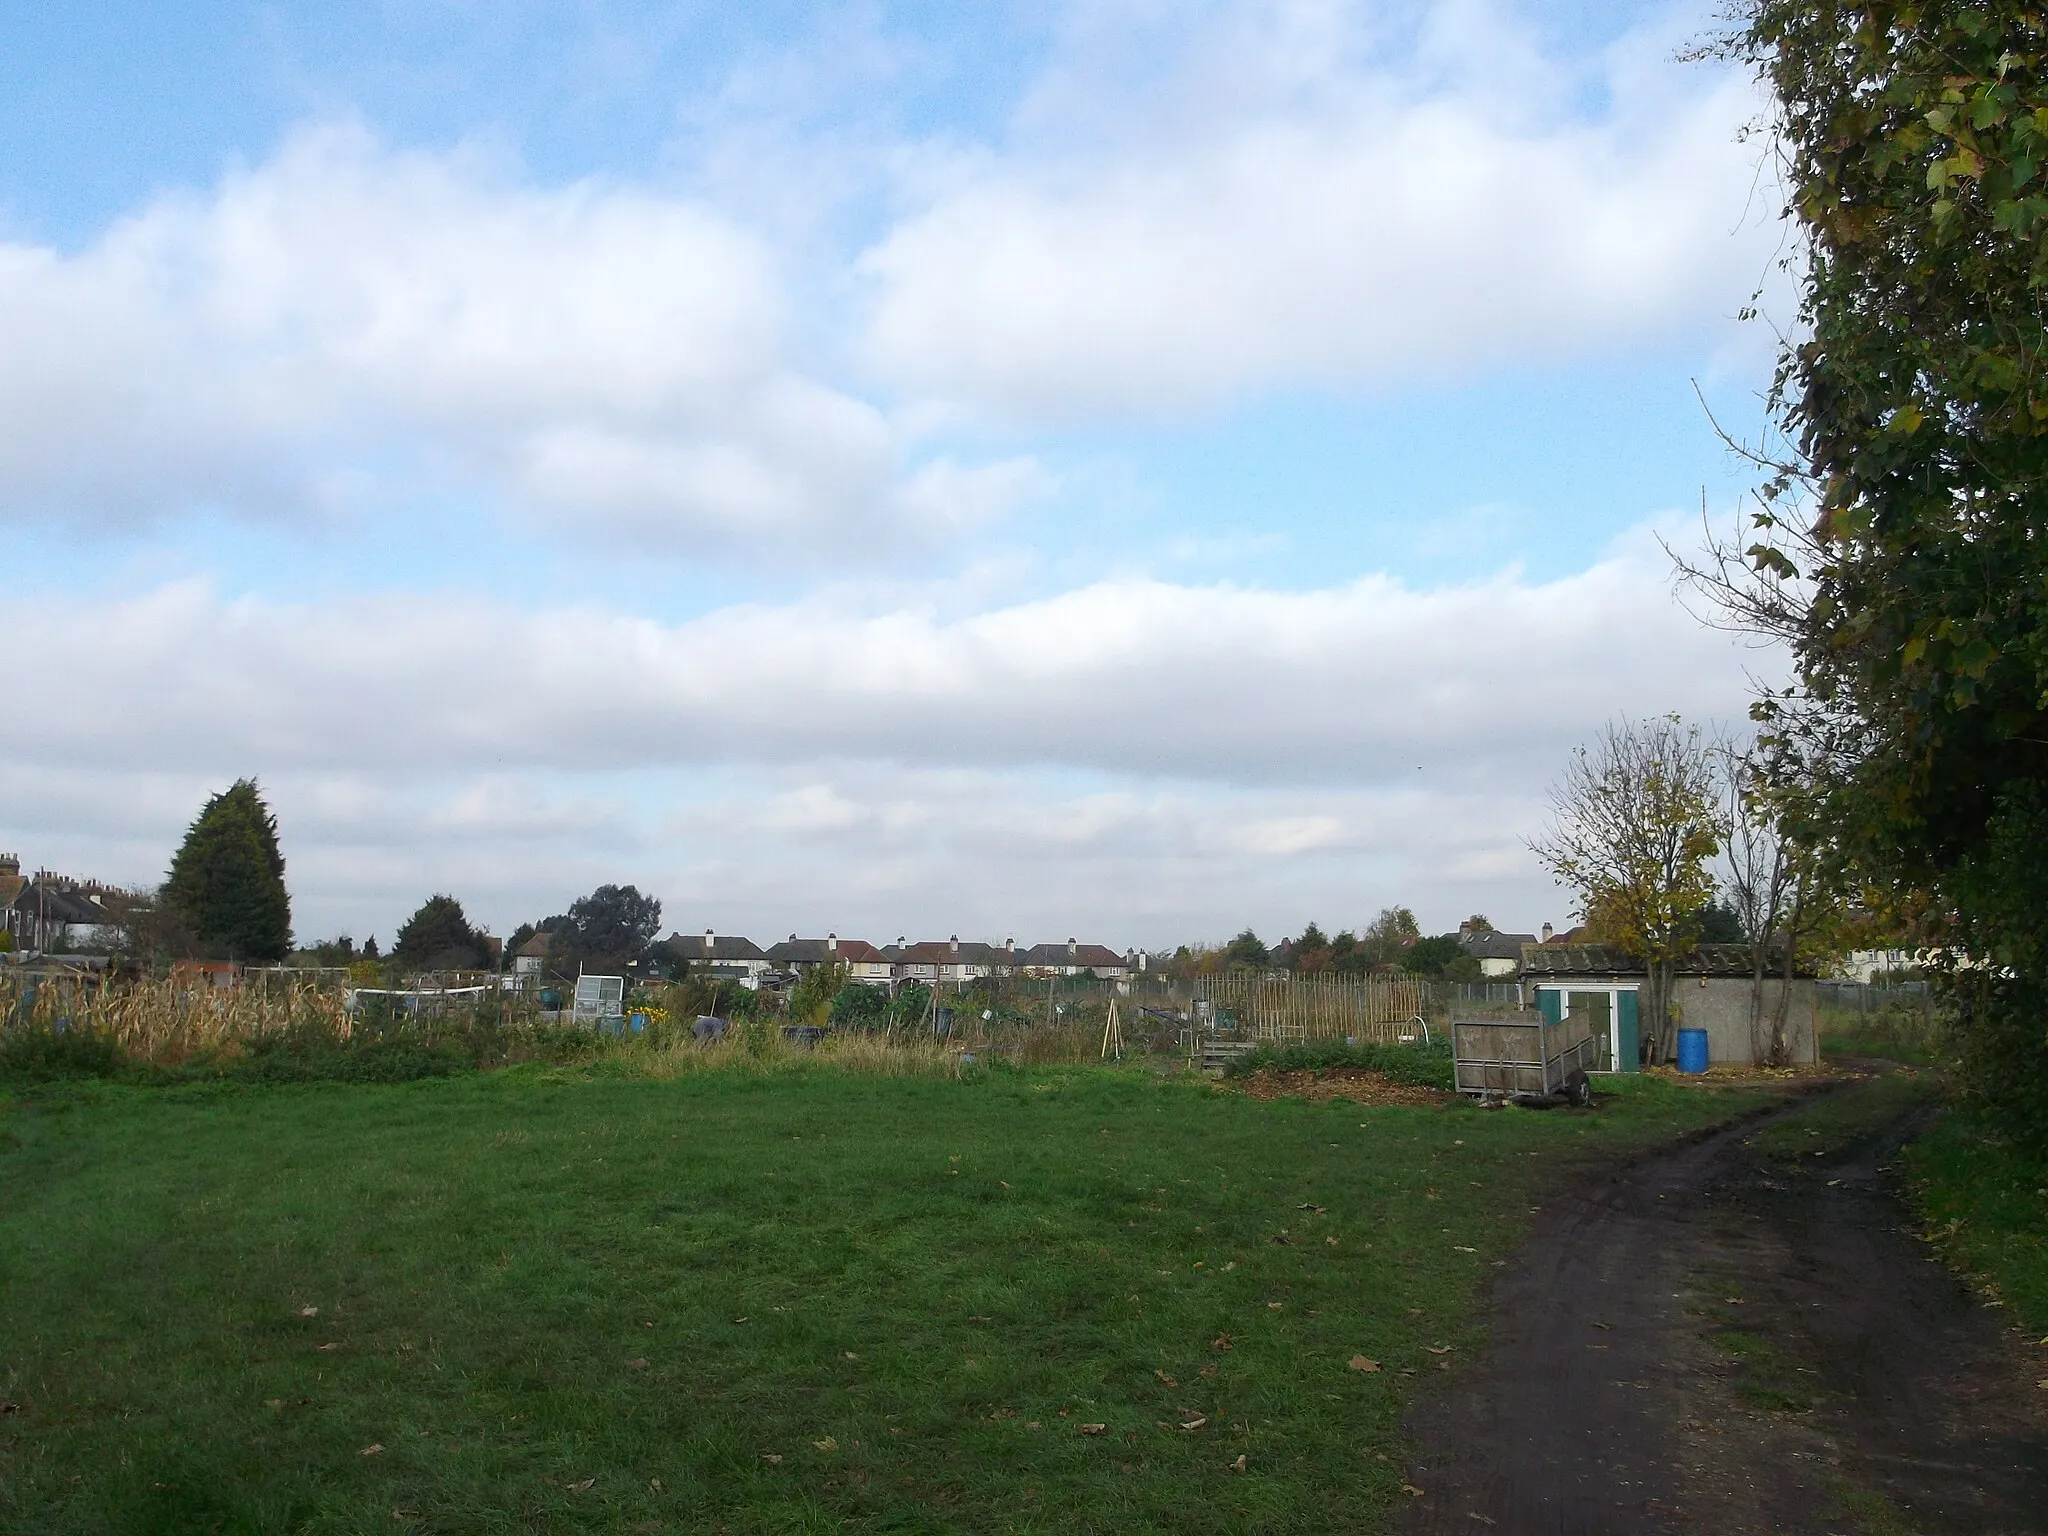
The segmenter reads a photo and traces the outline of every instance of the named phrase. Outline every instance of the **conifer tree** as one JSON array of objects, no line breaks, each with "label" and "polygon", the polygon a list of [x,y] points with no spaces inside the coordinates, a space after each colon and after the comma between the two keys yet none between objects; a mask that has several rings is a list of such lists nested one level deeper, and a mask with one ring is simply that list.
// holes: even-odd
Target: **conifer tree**
[{"label": "conifer tree", "polygon": [[161,894],[164,902],[181,916],[205,952],[233,960],[267,962],[282,961],[290,947],[290,912],[276,825],[255,781],[244,779],[209,800],[191,826],[172,864]]}]

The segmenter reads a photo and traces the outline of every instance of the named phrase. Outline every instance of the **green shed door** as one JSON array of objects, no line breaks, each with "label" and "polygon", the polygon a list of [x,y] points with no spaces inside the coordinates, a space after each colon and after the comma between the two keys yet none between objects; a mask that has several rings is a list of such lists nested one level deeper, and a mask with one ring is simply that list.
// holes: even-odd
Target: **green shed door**
[{"label": "green shed door", "polygon": [[1639,1006],[1637,993],[1632,989],[1617,992],[1615,1047],[1616,1053],[1616,1071],[1633,1073],[1640,1070]]},{"label": "green shed door", "polygon": [[1545,1021],[1552,1024],[1561,1023],[1562,1013],[1562,995],[1559,990],[1552,988],[1538,988],[1536,992],[1537,1007]]}]

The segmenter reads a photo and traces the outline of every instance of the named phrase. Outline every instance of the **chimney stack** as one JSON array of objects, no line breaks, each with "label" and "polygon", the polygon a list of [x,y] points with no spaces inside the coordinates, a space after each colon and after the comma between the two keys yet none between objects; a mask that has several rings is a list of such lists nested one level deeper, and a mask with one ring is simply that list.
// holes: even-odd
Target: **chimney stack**
[{"label": "chimney stack", "polygon": [[1542,924],[1541,935],[1542,941],[1546,943],[1550,942],[1554,934],[1553,925],[1547,921]]}]

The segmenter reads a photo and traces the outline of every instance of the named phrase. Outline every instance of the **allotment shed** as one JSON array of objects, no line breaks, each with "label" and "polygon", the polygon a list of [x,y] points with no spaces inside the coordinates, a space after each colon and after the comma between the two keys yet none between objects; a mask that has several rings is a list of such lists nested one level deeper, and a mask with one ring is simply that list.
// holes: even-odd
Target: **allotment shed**
[{"label": "allotment shed", "polygon": [[[1758,991],[1754,980],[1752,950],[1741,944],[1705,944],[1678,963],[1673,991],[1674,1026],[1707,1030],[1710,1065],[1752,1065],[1768,1057],[1772,1021],[1782,1000],[1790,1060],[1803,1065],[1817,1061],[1817,989],[1812,975],[1798,972],[1788,986],[1776,961]],[[1642,1046],[1640,994],[1647,986],[1647,965],[1611,946],[1549,943],[1524,945],[1521,982],[1524,1003],[1551,1019],[1584,1018],[1595,1035],[1604,1037],[1598,1071],[1638,1071]]]}]

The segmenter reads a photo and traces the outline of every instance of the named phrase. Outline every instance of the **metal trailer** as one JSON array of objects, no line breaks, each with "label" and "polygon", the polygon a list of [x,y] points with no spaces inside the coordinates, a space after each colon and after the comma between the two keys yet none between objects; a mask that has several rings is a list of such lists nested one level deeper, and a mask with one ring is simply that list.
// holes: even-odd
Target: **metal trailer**
[{"label": "metal trailer", "polygon": [[1551,1021],[1535,1011],[1502,1017],[1451,1021],[1455,1083],[1459,1092],[1486,1099],[1511,1099],[1523,1103],[1588,1105],[1593,1097],[1588,1073],[1597,1068],[1600,1040],[1585,1019]]}]

